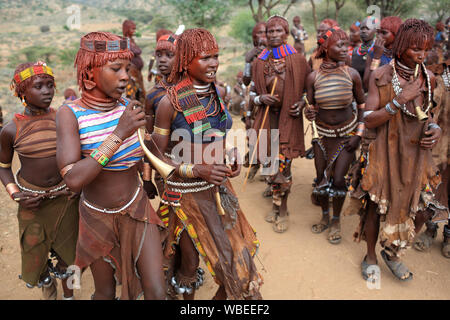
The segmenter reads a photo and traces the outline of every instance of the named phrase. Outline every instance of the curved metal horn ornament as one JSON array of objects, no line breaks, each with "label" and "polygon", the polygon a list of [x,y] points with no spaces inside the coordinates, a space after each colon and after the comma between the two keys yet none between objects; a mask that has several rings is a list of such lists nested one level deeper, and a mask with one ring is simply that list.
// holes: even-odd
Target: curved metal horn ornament
[{"label": "curved metal horn ornament", "polygon": [[163,178],[165,181],[172,175],[176,168],[172,166],[163,161],[156,156],[152,153],[150,151],[146,146],[144,141],[145,129],[141,127],[137,131],[138,138],[142,148],[146,156],[149,160],[150,162]]}]

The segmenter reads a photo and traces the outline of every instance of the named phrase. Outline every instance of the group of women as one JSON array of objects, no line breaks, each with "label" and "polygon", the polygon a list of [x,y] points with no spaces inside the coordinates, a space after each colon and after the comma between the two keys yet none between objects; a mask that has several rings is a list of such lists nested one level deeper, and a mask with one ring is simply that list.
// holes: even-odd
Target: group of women
[{"label": "group of women", "polygon": [[[188,29],[178,36],[169,32],[158,36],[155,52],[160,81],[147,93],[145,103],[126,98],[136,49],[131,38],[135,27],[129,23],[128,38],[105,32],[92,32],[82,37],[75,62],[81,97],[67,99],[57,112],[50,108],[55,91],[55,80],[52,68],[41,61],[21,64],[15,71],[10,87],[24,105],[24,112],[5,125],[0,134],[0,178],[12,199],[17,202],[22,260],[22,278],[28,286],[42,288],[45,299],[56,299],[55,277],[62,279],[64,299],[73,299],[73,293],[66,281],[72,274],[67,267],[74,264],[83,271],[89,266],[93,276],[95,289],[92,299],[116,299],[116,284],[122,284],[120,299],[175,299],[181,295],[186,299],[194,299],[195,291],[203,284],[205,271],[199,267],[199,256],[219,287],[213,299],[261,299],[260,287],[264,282],[253,261],[260,243],[241,209],[229,179],[240,175],[241,164],[237,148],[227,148],[226,136],[233,120],[223,102],[224,89],[215,84],[219,61],[219,47],[213,35],[205,29]],[[375,249],[381,220],[387,222],[381,229],[382,257],[395,276],[402,280],[411,280],[412,274],[399,258],[424,223],[448,219],[447,203],[441,203],[433,196],[441,178],[432,161],[431,151],[443,133],[433,117],[435,76],[424,67],[425,54],[433,45],[433,29],[423,20],[410,19],[402,23],[391,17],[383,19],[375,43],[369,32],[349,55],[349,37],[334,21],[325,21],[319,26],[318,45],[308,65],[302,54],[285,44],[289,31],[287,20],[278,16],[270,18],[267,27],[267,48],[254,54],[251,71],[244,74],[266,93],[251,97],[251,105],[268,104],[292,131],[302,127],[301,109],[318,130],[313,142],[316,176],[312,199],[322,208],[322,219],[311,228],[315,234],[329,229],[328,242],[335,244],[341,242],[340,215],[345,201],[357,201],[361,222],[356,238],[367,240],[367,254],[361,265],[363,277],[373,279],[368,267],[377,264]],[[279,163],[284,179],[291,183],[290,160],[305,153],[297,143],[304,138],[302,130],[293,134],[300,139],[293,142],[282,136]],[[280,196],[278,208],[268,220],[278,233],[287,231],[287,193],[273,188],[284,183],[271,179],[272,194]],[[364,75],[350,62],[356,57],[366,57]],[[14,151],[19,155],[20,169],[14,176],[11,167]],[[302,84],[302,92],[295,92],[289,78]],[[154,210],[149,200],[159,194],[159,207]],[[361,35],[365,26],[374,27],[370,17],[360,24]],[[276,88],[277,96],[269,95],[266,86]],[[135,77],[143,93],[142,77]],[[355,161],[355,154],[361,145],[361,156]],[[330,218],[330,199],[334,213]],[[245,117],[253,117],[251,108]],[[152,168],[157,170],[152,180]]]}]

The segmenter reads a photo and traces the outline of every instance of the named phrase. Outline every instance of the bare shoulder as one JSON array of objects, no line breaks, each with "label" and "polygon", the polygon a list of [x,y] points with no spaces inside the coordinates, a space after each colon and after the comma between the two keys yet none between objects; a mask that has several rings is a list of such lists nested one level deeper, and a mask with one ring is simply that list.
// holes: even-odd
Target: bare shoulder
[{"label": "bare shoulder", "polygon": [[14,121],[9,121],[2,129],[0,133],[0,139],[3,141],[13,141],[15,137],[17,128],[16,125]]}]

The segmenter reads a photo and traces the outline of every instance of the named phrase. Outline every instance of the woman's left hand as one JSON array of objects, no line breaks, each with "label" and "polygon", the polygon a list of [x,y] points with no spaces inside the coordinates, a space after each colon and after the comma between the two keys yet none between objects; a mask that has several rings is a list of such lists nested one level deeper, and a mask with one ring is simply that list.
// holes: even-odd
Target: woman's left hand
[{"label": "woman's left hand", "polygon": [[348,140],[345,145],[345,150],[349,152],[354,152],[358,147],[360,143],[362,137],[355,135]]},{"label": "woman's left hand", "polygon": [[242,166],[240,161],[238,160],[240,159],[238,149],[235,147],[228,152],[228,156],[230,163],[231,169],[232,171],[229,177],[232,178],[238,176],[239,176],[241,169]]},{"label": "woman's left hand", "polygon": [[435,145],[439,140],[441,136],[441,129],[437,128],[432,128],[424,132],[426,136],[420,140],[420,147],[424,149],[430,149],[434,147]]}]

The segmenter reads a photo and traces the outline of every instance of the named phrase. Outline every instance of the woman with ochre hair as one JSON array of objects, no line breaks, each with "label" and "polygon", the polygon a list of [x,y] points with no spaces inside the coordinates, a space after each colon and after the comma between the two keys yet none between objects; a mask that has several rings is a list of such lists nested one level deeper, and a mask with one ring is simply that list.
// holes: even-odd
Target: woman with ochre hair
[{"label": "woman with ochre hair", "polygon": [[[167,94],[158,104],[152,137],[153,143],[147,143],[160,158],[175,167],[175,172],[166,181],[162,201],[168,205],[160,215],[168,217],[168,240],[165,249],[165,256],[170,262],[168,274],[170,297],[175,298],[177,294],[182,294],[185,299],[194,299],[195,291],[203,282],[203,271],[199,267],[199,254],[219,287],[213,299],[261,299],[259,289],[262,284],[262,280],[253,261],[259,244],[254,231],[246,219],[242,211],[229,179],[239,175],[241,166],[238,162],[237,148],[233,148],[227,151],[225,137],[232,124],[232,118],[222,101],[223,91],[218,90],[215,84],[219,53],[218,45],[211,33],[204,29],[188,29],[177,40],[174,65],[168,80],[175,84],[167,89]],[[172,152],[173,161],[164,155],[170,140],[174,139],[176,135],[182,135],[183,139],[171,150],[182,150],[182,155]],[[229,166],[224,161],[228,154]]]},{"label": "woman with ochre hair", "polygon": [[143,294],[145,299],[164,299],[166,290],[162,265],[162,252],[158,227],[162,223],[151,206],[146,193],[139,179],[137,165],[142,161],[143,153],[136,131],[140,127],[145,126],[144,112],[137,102],[122,98],[129,79],[130,60],[134,56],[130,49],[130,41],[106,32],[92,32],[82,37],[75,62],[78,84],[81,90],[81,98],[60,107],[57,114],[57,162],[66,183],[72,190],[82,193],[79,207],[80,227],[75,264],[82,269],[90,267],[94,279],[95,289],[92,299],[114,299],[116,295],[116,281],[122,284],[121,299],[137,299]]},{"label": "woman with ochre hair", "polygon": [[356,241],[363,239],[367,242],[367,253],[361,264],[361,272],[364,280],[379,281],[379,275],[376,271],[377,257],[375,250],[378,238],[382,249],[380,253],[387,266],[398,280],[407,281],[413,279],[413,274],[404,263],[401,258],[412,244],[416,234],[427,220],[446,222],[449,217],[448,208],[437,200],[434,193],[441,179],[432,159],[432,150],[441,136],[441,129],[432,118],[431,113],[433,92],[435,87],[435,77],[424,65],[426,51],[432,48],[433,40],[433,29],[427,22],[416,19],[408,19],[400,26],[392,47],[393,55],[391,62],[375,70],[371,76],[364,120],[368,129],[375,129],[375,136],[369,145],[368,157],[359,178],[352,181],[352,190],[350,196],[360,201],[359,213],[361,217],[359,226],[354,236]]},{"label": "woman with ochre hair", "polygon": [[[317,56],[324,59],[318,71],[312,72],[307,79],[307,97],[314,107],[305,109],[305,113],[309,121],[315,120],[318,131],[319,137],[314,143],[315,164],[317,177],[316,186],[313,193],[319,201],[322,211],[322,218],[319,223],[312,226],[313,233],[321,233],[329,227],[328,241],[333,244],[341,243],[340,224],[340,213],[345,197],[347,189],[345,177],[359,145],[364,129],[364,124],[361,119],[365,105],[361,79],[357,71],[343,63],[348,58],[348,46],[349,40],[347,34],[337,26],[328,30],[319,41],[320,45]],[[330,219],[329,208],[329,198],[332,198],[333,208],[333,214]],[[352,103],[355,99],[357,104],[357,110],[353,109]]]},{"label": "woman with ochre hair", "polygon": [[[21,64],[16,68],[11,88],[24,105],[23,114],[15,114],[13,120],[6,124],[0,135],[0,178],[11,198],[19,204],[18,215],[22,268],[21,278],[29,288],[37,287],[43,290],[44,299],[52,300],[57,298],[57,288],[55,278],[63,279],[63,300],[73,300],[73,290],[69,289],[66,282],[71,273],[65,269],[74,262],[78,231],[78,198],[68,190],[57,168],[56,161],[56,112],[50,107],[55,91],[55,82],[52,69],[43,62]],[[20,168],[14,176],[11,166],[14,152],[18,154]],[[49,262],[49,253],[59,261],[56,266]]]}]

